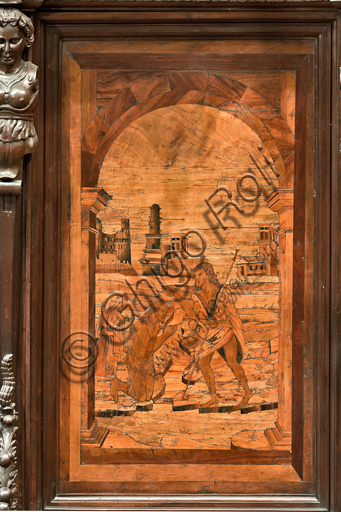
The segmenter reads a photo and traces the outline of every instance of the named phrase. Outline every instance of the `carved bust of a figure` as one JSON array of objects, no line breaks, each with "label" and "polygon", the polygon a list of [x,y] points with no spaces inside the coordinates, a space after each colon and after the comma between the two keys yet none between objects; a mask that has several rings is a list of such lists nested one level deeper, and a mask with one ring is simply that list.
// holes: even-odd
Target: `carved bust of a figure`
[{"label": "carved bust of a figure", "polygon": [[33,111],[36,104],[38,93],[37,66],[30,62],[22,61],[22,52],[31,46],[34,40],[34,29],[31,20],[16,8],[0,8],[0,180],[9,181],[21,177],[22,161],[25,154],[31,153],[36,150],[38,141],[33,122]]}]

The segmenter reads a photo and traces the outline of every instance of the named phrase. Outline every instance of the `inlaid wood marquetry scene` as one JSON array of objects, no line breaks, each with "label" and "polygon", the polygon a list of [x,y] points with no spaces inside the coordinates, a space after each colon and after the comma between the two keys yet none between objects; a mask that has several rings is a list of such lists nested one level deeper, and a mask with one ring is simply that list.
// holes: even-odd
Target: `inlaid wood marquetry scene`
[{"label": "inlaid wood marquetry scene", "polygon": [[[207,41],[146,41],[138,47],[134,41],[114,41],[66,42],[63,60],[63,126],[62,133],[61,258],[61,355],[60,394],[61,443],[71,443],[68,464],[61,462],[62,479],[89,480],[102,478],[98,464],[115,472],[116,464],[169,464],[184,463],[255,464],[254,480],[260,464],[284,481],[300,481],[296,470],[290,465],[292,446],[292,337],[294,177],[296,114],[296,54],[313,52],[310,42],[285,41],[274,49],[274,40],[260,42],[264,57],[251,42]],[[272,50],[277,52],[275,70],[268,70]]]},{"label": "inlaid wood marquetry scene", "polygon": [[339,299],[339,238],[338,157],[340,153],[339,62],[341,1],[248,1],[155,0],[0,0],[0,450],[0,509],[44,510],[129,509],[302,510],[337,512],[340,508]]},{"label": "inlaid wood marquetry scene", "polygon": [[[275,162],[281,156],[272,139],[272,157],[263,141],[243,120],[248,111],[237,104],[238,97],[264,111],[267,118],[285,129],[289,147],[293,136],[283,119],[278,119],[275,108],[251,89],[230,78],[194,73],[174,73],[169,76],[146,78],[133,88],[139,100],[151,86],[169,92],[179,81],[210,90],[203,104],[179,104],[148,113],[130,125],[111,146],[101,168],[98,184],[110,197],[105,208],[97,215],[96,262],[96,333],[98,354],[95,369],[95,416],[111,430],[106,442],[127,447],[231,448],[233,441],[238,446],[247,442],[248,437],[267,446],[263,431],[276,425],[278,404],[278,338],[279,334],[278,213],[270,209],[265,199],[279,186]],[[223,110],[206,104],[223,101],[213,94],[220,87],[236,100],[225,98]],[[226,206],[217,219],[206,203],[215,211]],[[100,78],[110,84],[111,75],[105,72]]]},{"label": "inlaid wood marquetry scene", "polygon": [[[290,262],[290,231],[280,229],[279,189],[291,208],[290,196],[284,188],[293,173],[293,149],[295,118],[295,74],[286,72],[276,74],[276,90],[266,94],[264,78],[233,73],[215,74],[192,72],[148,73],[126,73],[98,71],[96,88],[97,112],[83,135],[82,146],[94,188],[85,188],[81,194],[83,210],[93,213],[86,241],[96,293],[88,300],[95,302],[95,417],[105,436],[103,448],[170,448],[221,449],[246,448],[271,449],[278,415],[278,393],[290,371],[290,356],[285,355],[284,370],[279,383],[280,292],[289,284],[284,275]],[[105,129],[105,134],[92,161],[89,155]],[[290,385],[286,397],[290,403]]]}]

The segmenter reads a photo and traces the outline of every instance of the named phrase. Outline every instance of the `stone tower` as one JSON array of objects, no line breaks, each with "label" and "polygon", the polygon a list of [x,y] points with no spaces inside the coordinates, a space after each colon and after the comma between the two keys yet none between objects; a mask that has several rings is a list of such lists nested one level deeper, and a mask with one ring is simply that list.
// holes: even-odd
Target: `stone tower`
[{"label": "stone tower", "polygon": [[144,250],[144,257],[140,260],[142,264],[142,271],[143,275],[148,275],[152,274],[151,267],[153,267],[155,271],[159,276],[160,272],[162,252],[160,247],[161,243],[161,229],[160,206],[157,204],[153,204],[150,208],[149,228],[149,232],[146,236],[146,246]]}]

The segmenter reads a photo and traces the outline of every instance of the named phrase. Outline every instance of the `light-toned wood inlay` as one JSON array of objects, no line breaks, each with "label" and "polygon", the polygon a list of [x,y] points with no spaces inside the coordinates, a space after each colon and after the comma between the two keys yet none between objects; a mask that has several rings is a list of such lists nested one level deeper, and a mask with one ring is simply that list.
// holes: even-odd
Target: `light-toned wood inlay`
[{"label": "light-toned wood inlay", "polygon": [[296,80],[296,74],[293,72],[283,72],[281,75],[281,89],[282,87],[281,96],[281,112],[283,117],[288,124],[292,132],[295,133],[295,104],[296,100],[295,96]]},{"label": "light-toned wood inlay", "polygon": [[[70,211],[71,218],[70,225],[70,270],[71,274],[70,291],[71,300],[70,305],[70,333],[82,330],[82,302],[80,299],[82,296],[82,286],[81,247],[82,243],[81,226],[81,191],[80,187],[81,175],[81,126],[80,122],[81,116],[81,75],[79,66],[72,60],[70,60],[70,174],[70,187],[72,192],[71,196]],[[70,381],[70,472],[71,476],[79,466],[80,462],[81,415],[81,380],[79,371],[75,370]]]},{"label": "light-toned wood inlay", "polygon": [[[162,229],[163,234],[195,228],[203,232],[207,242],[206,258],[214,265],[219,278],[223,280],[230,265],[235,248],[240,249],[240,254],[253,254],[257,252],[259,232],[258,222],[278,222],[278,217],[268,207],[264,198],[273,190],[266,183],[250,157],[251,152],[259,153],[257,146],[264,146],[256,134],[241,121],[230,114],[208,107],[196,105],[184,105],[160,110],[142,117],[123,132],[109,151],[103,163],[98,184],[114,197],[106,209],[99,215],[105,232],[111,233],[120,228],[120,218],[129,217],[132,240],[132,258],[139,274],[141,270],[139,261],[143,255],[151,204],[158,203],[161,207]],[[241,214],[233,207],[229,206],[221,216],[226,219],[227,231],[223,231],[204,201],[215,191],[218,186],[229,187],[233,197],[245,211]],[[238,197],[236,182],[249,168],[253,169],[264,191],[257,202],[249,203]],[[221,204],[227,200],[226,194],[220,192],[213,201]],[[245,185],[254,189],[253,182],[246,180]],[[277,180],[273,178],[273,187],[277,187]]]},{"label": "light-toned wood inlay", "polygon": [[[131,266],[135,274],[142,275],[143,269],[140,261],[144,254],[151,205],[157,203],[161,208],[161,232],[164,240],[171,234],[195,228],[202,232],[207,241],[206,260],[212,264],[220,282],[224,282],[228,271],[233,279],[237,279],[237,266],[230,267],[235,250],[239,249],[241,256],[258,254],[260,247],[260,227],[263,223],[278,226],[278,214],[270,210],[265,199],[279,184],[264,157],[264,153],[273,166],[273,161],[258,136],[239,119],[229,113],[199,105],[183,105],[161,109],[144,116],[136,121],[119,136],[108,152],[103,164],[98,184],[113,197],[106,207],[98,216],[104,233],[113,233],[120,229],[121,218],[130,219],[131,253]],[[182,375],[190,357],[176,347],[177,343],[171,339],[167,345],[173,347],[172,366],[165,376],[166,392],[154,405],[152,411],[138,412],[132,417],[97,418],[101,425],[112,428],[104,447],[138,446],[160,448],[231,448],[231,437],[245,429],[262,430],[275,427],[277,409],[254,412],[249,415],[238,412],[220,412],[216,414],[199,414],[198,410],[178,412],[172,410],[172,404],[182,403],[185,390],[187,402],[197,403],[208,399],[207,385],[202,377],[192,386],[187,387],[182,381]],[[252,390],[251,407],[266,403],[275,405],[278,400],[278,276],[263,276],[259,285],[256,280],[236,288],[234,295],[235,305],[243,322],[248,353],[241,362]],[[235,377],[219,354],[215,354],[211,363],[215,376],[220,406],[239,403],[243,396],[243,391]],[[126,282],[133,284],[140,279],[133,275],[105,272],[103,267],[96,277],[96,319],[99,319],[101,304],[110,292],[116,290],[126,292],[132,301],[133,296]],[[226,186],[244,213],[230,205],[223,215],[227,229],[222,229],[204,202],[220,186]],[[110,375],[104,371],[96,380],[96,412],[103,412],[119,408],[110,393]],[[249,202],[240,198],[237,189],[237,180],[251,169],[255,173],[263,191],[257,201]],[[106,350],[108,358],[118,340],[129,345],[131,333],[127,332],[122,335],[114,334]],[[136,404],[131,398],[121,395],[119,403],[134,412]],[[217,205],[229,200],[227,194],[222,192],[211,202]],[[246,196],[255,193],[254,183],[245,182]],[[153,277],[148,277],[160,293],[160,286]],[[127,377],[121,366],[119,378],[125,381]],[[256,100],[251,91],[245,100],[251,102]],[[268,184],[262,174],[263,170],[270,179]]]},{"label": "light-toned wood inlay", "polygon": [[72,481],[90,481],[94,482],[111,481],[145,481],[146,483],[152,481],[167,481],[171,482],[184,481],[204,482],[209,481],[223,482],[230,481],[241,481],[248,482],[257,481],[261,482],[268,481],[286,481],[299,482],[300,478],[292,466],[274,466],[258,465],[254,466],[246,465],[224,465],[220,464],[216,465],[182,464],[160,465],[155,464],[139,465],[128,464],[130,465],[96,465],[96,472],[93,465],[81,465],[78,470],[73,476]]}]

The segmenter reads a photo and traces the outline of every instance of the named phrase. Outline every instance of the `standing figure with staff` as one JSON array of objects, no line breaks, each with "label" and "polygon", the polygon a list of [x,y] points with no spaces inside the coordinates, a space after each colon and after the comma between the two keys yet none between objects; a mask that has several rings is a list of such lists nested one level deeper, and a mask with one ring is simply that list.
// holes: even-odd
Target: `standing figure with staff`
[{"label": "standing figure with staff", "polygon": [[186,370],[186,379],[189,384],[191,377],[196,369],[202,373],[210,395],[209,400],[199,404],[200,408],[209,407],[218,404],[218,399],[214,374],[210,364],[215,351],[220,354],[242,386],[244,393],[239,405],[242,406],[248,403],[252,395],[243,369],[240,363],[245,354],[245,348],[243,328],[241,319],[233,303],[223,285],[220,285],[212,265],[206,261],[196,266],[194,270],[195,284],[195,291],[190,298],[184,298],[178,288],[172,287],[171,291],[178,304],[173,319],[178,322],[178,340],[182,348],[191,355],[191,361]]}]

